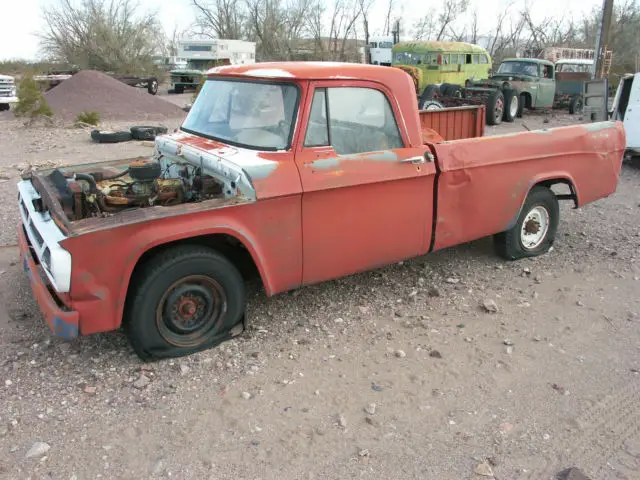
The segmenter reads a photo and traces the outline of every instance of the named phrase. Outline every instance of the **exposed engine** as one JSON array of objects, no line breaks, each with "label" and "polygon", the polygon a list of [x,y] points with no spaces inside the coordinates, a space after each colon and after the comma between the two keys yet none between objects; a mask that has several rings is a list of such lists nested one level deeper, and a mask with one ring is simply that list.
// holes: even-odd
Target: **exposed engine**
[{"label": "exposed engine", "polygon": [[158,161],[147,159],[138,159],[129,164],[127,168],[115,175],[107,170],[96,171],[88,173],[72,173],[67,177],[59,170],[55,170],[47,177],[58,192],[60,202],[68,218],[73,221],[89,217],[102,216],[117,213],[127,209],[154,206],[154,205],[171,206],[193,201],[199,201],[217,197],[222,194],[222,186],[211,176],[201,174],[200,169],[189,164],[168,164],[164,169]]}]

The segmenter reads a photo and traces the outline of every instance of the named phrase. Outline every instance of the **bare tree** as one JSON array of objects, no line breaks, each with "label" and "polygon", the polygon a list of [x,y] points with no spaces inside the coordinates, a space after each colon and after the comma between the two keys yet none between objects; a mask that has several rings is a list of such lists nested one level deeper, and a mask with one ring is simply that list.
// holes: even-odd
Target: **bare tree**
[{"label": "bare tree", "polygon": [[391,24],[391,18],[393,10],[394,5],[393,4],[393,0],[388,0],[387,8],[387,12],[385,18],[385,23],[383,29],[383,35],[389,35],[392,27]]},{"label": "bare tree", "polygon": [[362,18],[363,24],[364,37],[365,47],[365,55],[366,63],[370,63],[369,50],[369,41],[370,37],[369,32],[369,22],[368,20],[369,10],[375,0],[357,0],[359,7],[359,13]]},{"label": "bare tree", "polygon": [[89,68],[122,73],[132,73],[151,67],[151,58],[164,36],[155,12],[140,13],[139,7],[130,0],[59,0],[58,4],[42,8],[46,27],[39,35],[43,48],[51,59],[75,65],[81,68]]},{"label": "bare tree", "polygon": [[211,38],[230,39],[242,39],[244,32],[244,27],[246,20],[246,14],[243,3],[239,0],[214,0],[208,3],[201,0],[192,0],[192,5],[196,11],[196,25],[199,31],[200,35]]},{"label": "bare tree", "polygon": [[[449,38],[448,31],[451,31],[453,25],[466,11],[469,4],[469,0],[446,0],[437,14],[431,11],[414,23],[414,31],[413,35],[416,40],[428,41],[429,40],[442,41]],[[454,37],[459,37],[454,31]]]},{"label": "bare tree", "polygon": [[332,7],[329,34],[329,54],[331,60],[345,60],[346,47],[347,41],[353,33],[355,35],[355,25],[360,15],[359,5],[354,0],[334,0]]}]

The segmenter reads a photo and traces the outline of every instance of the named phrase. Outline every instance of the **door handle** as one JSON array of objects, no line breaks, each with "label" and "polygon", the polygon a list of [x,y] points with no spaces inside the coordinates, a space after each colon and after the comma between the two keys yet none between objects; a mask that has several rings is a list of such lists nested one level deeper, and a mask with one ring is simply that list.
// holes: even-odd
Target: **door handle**
[{"label": "door handle", "polygon": [[432,154],[430,152],[426,152],[424,156],[417,156],[404,159],[400,160],[400,163],[410,163],[415,165],[422,164],[426,163],[427,161],[432,162],[433,162],[434,158]]}]

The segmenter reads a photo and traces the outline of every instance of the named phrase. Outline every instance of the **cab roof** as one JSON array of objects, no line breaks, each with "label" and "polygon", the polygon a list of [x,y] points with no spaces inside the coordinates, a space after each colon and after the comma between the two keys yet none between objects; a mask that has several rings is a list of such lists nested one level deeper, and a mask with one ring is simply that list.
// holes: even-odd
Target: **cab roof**
[{"label": "cab roof", "polygon": [[264,79],[269,78],[283,80],[361,79],[365,79],[385,83],[405,78],[408,74],[398,68],[374,65],[340,62],[302,61],[292,61],[290,62],[264,62],[247,65],[236,65],[215,67],[207,71],[207,75],[211,77],[219,75],[223,76],[246,77],[260,78]]},{"label": "cab roof", "polygon": [[465,42],[450,42],[428,41],[408,41],[406,42],[400,42],[393,46],[393,51],[405,51],[428,52],[457,53],[484,53],[488,55],[488,53],[485,49],[478,45]]},{"label": "cab roof", "polygon": [[503,63],[506,62],[514,62],[518,61],[521,62],[525,62],[554,66],[554,63],[547,60],[542,59],[530,58],[507,58],[502,61]]}]

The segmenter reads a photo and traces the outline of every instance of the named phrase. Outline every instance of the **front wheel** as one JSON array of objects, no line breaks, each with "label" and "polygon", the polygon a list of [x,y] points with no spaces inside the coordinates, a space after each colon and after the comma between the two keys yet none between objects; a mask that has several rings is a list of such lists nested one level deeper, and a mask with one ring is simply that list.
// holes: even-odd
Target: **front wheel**
[{"label": "front wheel", "polygon": [[504,100],[505,106],[503,116],[503,120],[507,122],[513,122],[516,118],[518,114],[519,108],[519,96],[515,90],[509,89],[504,89]]},{"label": "front wheel", "polygon": [[535,186],[529,193],[515,225],[511,229],[494,236],[494,243],[498,254],[508,260],[515,260],[523,258],[537,256],[548,252],[553,244],[559,221],[559,208],[558,201],[555,195],[549,188],[541,186]]},{"label": "front wheel", "polygon": [[146,360],[183,356],[210,348],[232,337],[232,330],[242,322],[246,303],[244,280],[238,270],[227,258],[205,247],[193,246],[181,246],[166,250],[153,258],[140,269],[132,280],[133,289],[127,301],[127,313],[126,324],[130,340],[134,350],[141,359]]},{"label": "front wheel", "polygon": [[153,78],[151,78],[148,82],[147,87],[148,93],[154,95],[156,95],[158,90],[158,83],[157,79]]},{"label": "front wheel", "polygon": [[569,105],[569,113],[573,115],[574,114],[578,114],[582,113],[583,109],[583,100],[581,95],[577,95],[573,97],[572,98]]}]

